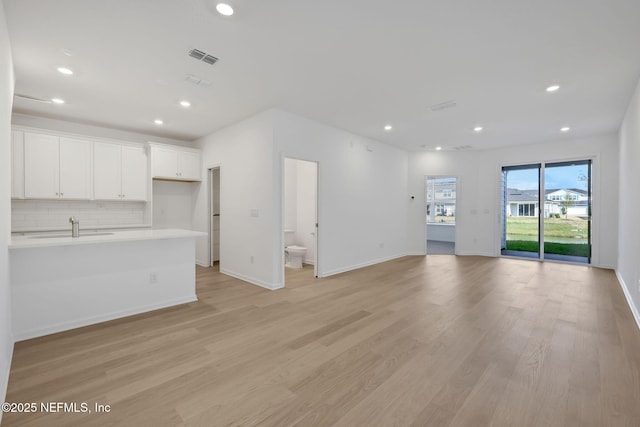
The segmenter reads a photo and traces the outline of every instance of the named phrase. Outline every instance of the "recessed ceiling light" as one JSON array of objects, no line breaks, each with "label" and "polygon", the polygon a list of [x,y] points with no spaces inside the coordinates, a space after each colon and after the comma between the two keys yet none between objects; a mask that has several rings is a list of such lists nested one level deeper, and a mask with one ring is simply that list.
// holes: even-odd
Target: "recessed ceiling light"
[{"label": "recessed ceiling light", "polygon": [[394,128],[390,125],[385,125],[384,128],[385,131],[389,131],[393,129]]},{"label": "recessed ceiling light", "polygon": [[475,132],[479,133],[483,131],[483,127],[481,126],[477,126],[473,128],[474,132]]},{"label": "recessed ceiling light", "polygon": [[180,100],[180,105],[186,108],[190,107],[191,105],[192,104],[188,101],[185,100],[181,101]]},{"label": "recessed ceiling light", "polygon": [[570,127],[566,126],[564,128],[563,126],[560,130],[560,131],[565,133],[570,131]]},{"label": "recessed ceiling light", "polygon": [[546,88],[546,91],[549,92],[554,92],[558,90],[559,90],[560,86],[556,84],[555,84]]},{"label": "recessed ceiling light", "polygon": [[157,125],[162,125],[164,123],[163,120],[159,119],[155,119],[154,122]]},{"label": "recessed ceiling light", "polygon": [[66,75],[72,75],[73,73],[73,71],[67,68],[63,67],[58,67],[57,70],[58,71],[63,74]]},{"label": "recessed ceiling light", "polygon": [[66,102],[62,99],[58,98],[52,98],[51,101],[56,104],[63,104]]},{"label": "recessed ceiling light", "polygon": [[443,149],[442,148],[441,146],[437,146],[436,148],[435,146],[435,150],[439,151]]},{"label": "recessed ceiling light", "polygon": [[216,5],[216,9],[221,15],[225,16],[229,16],[233,15],[234,11],[232,7],[229,5],[225,3],[219,3],[217,4]]}]

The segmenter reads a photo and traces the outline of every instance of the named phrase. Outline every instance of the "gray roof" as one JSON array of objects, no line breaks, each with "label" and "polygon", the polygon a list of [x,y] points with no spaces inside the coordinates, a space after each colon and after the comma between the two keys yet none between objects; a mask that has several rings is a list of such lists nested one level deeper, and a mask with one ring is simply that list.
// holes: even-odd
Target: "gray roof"
[{"label": "gray roof", "polygon": [[522,190],[511,188],[507,188],[507,201],[512,202],[538,202],[538,191],[534,190]]}]

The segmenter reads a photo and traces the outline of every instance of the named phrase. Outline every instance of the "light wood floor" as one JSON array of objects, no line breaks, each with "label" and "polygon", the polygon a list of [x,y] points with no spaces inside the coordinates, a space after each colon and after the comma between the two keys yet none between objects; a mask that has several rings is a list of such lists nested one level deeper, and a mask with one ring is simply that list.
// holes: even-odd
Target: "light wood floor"
[{"label": "light wood floor", "polygon": [[270,292],[204,268],[197,268],[199,302],[16,344],[7,399],[11,402],[86,402],[112,405],[110,414],[5,414],[2,426],[102,426],[106,425],[259,426],[450,426],[640,426],[640,335],[613,272],[581,266],[508,259],[436,255],[425,257],[408,257],[325,279],[313,279],[311,269],[287,273],[287,289]]}]

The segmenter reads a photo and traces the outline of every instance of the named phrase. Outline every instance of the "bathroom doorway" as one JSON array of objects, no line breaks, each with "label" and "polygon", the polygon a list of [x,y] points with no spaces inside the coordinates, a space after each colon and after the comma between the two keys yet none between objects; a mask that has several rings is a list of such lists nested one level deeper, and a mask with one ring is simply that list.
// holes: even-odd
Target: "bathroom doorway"
[{"label": "bathroom doorway", "polygon": [[283,224],[284,260],[283,265],[284,271],[283,278],[286,282],[286,276],[308,277],[313,278],[318,277],[318,162],[285,157],[283,171]]},{"label": "bathroom doorway", "polygon": [[209,216],[210,222],[209,226],[210,234],[210,266],[219,268],[220,256],[220,217],[221,213],[220,200],[220,167],[209,169],[209,179],[210,197]]}]

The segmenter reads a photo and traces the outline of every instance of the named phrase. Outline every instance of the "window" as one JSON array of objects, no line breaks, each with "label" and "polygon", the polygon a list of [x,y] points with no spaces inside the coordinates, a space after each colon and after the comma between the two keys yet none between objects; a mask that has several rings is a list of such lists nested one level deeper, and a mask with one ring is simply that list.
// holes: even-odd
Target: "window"
[{"label": "window", "polygon": [[426,223],[438,223],[455,224],[456,206],[456,178],[452,177],[428,177],[426,180]]}]

